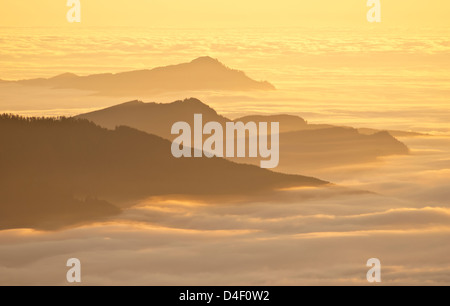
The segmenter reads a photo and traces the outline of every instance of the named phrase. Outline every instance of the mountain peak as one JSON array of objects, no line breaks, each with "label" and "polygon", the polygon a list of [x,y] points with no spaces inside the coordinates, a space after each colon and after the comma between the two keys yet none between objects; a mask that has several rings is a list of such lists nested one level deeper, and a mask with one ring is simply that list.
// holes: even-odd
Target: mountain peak
[{"label": "mountain peak", "polygon": [[138,100],[134,100],[132,101],[127,102],[120,104],[123,105],[129,105],[127,106],[136,105],[146,104],[142,101]]},{"label": "mountain peak", "polygon": [[78,77],[78,75],[75,75],[77,74],[67,72],[67,73],[60,74],[56,76],[51,78],[51,80],[57,80],[70,79]]},{"label": "mountain peak", "polygon": [[251,79],[244,72],[230,68],[225,65],[218,60],[208,56],[196,58],[190,62],[151,69],[138,70],[113,74],[109,73],[97,74],[85,76],[79,76],[69,73],[62,74],[50,79],[45,79],[23,80],[19,81],[26,85],[45,86],[61,89],[75,89],[91,91],[109,96],[130,96],[172,92],[213,90],[228,91],[273,90],[275,87],[267,82],[262,82]]},{"label": "mountain peak", "polygon": [[[173,106],[180,105],[184,106],[193,111],[196,112],[207,114],[208,113],[215,116],[219,116],[215,110],[200,100],[196,98],[190,97],[192,98],[187,98],[183,100],[176,101],[169,104]],[[223,119],[225,118],[220,118]]]},{"label": "mountain peak", "polygon": [[192,98],[187,98],[182,101],[182,103],[186,104],[199,105],[203,106],[207,106],[210,107],[198,99],[196,98],[194,98],[190,97]]},{"label": "mountain peak", "polygon": [[195,59],[191,61],[192,64],[196,64],[211,65],[219,65],[223,66],[223,64],[217,59],[215,59],[209,56],[204,56]]}]

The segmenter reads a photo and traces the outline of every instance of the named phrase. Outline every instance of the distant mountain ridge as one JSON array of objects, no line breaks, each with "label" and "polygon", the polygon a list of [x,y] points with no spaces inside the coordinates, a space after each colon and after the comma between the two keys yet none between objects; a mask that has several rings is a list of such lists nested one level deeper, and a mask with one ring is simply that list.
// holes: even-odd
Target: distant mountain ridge
[{"label": "distant mountain ridge", "polygon": [[[354,128],[322,124],[318,125],[309,124],[301,117],[289,115],[269,115],[267,116],[249,116],[236,119],[233,121],[275,122],[280,122],[280,165],[276,171],[295,173],[302,173],[302,169],[309,169],[365,162],[374,160],[381,156],[410,154],[407,146],[385,131],[375,131],[370,134],[360,132]],[[113,129],[117,126],[129,126],[148,133],[172,140],[178,135],[171,135],[171,127],[175,122],[184,121],[193,126],[193,118],[196,113],[203,114],[203,122],[216,121],[223,125],[232,120],[220,115],[213,109],[196,98],[191,98],[170,103],[145,103],[138,101],[133,101],[90,113],[79,115],[75,118],[87,119],[105,128]],[[232,161],[243,163],[259,164],[259,158],[237,158]]]},{"label": "distant mountain ridge", "polygon": [[47,79],[43,78],[17,81],[19,84],[34,86],[45,86],[57,89],[77,89],[91,91],[104,95],[123,95],[152,94],[162,92],[195,91],[207,90],[232,91],[269,90],[275,90],[275,87],[267,81],[256,81],[248,77],[244,72],[229,68],[217,60],[207,56],[196,59],[188,63],[154,68],[150,70],[139,70],[112,74],[112,73],[95,74],[86,76],[81,76],[71,73],[66,73]]},{"label": "distant mountain ridge", "polygon": [[103,127],[110,129],[114,129],[118,126],[129,126],[148,133],[160,136],[171,141],[174,137],[171,133],[171,128],[174,122],[184,121],[193,126],[194,114],[199,113],[203,114],[203,122],[214,121],[224,124],[230,120],[220,115],[213,109],[199,100],[194,98],[168,103],[146,103],[139,101],[132,101],[89,113],[76,116],[76,118],[89,120]]},{"label": "distant mountain ridge", "polygon": [[[292,115],[250,115],[234,119],[234,121],[238,121],[247,122],[251,121],[255,122],[266,121],[277,121],[282,122],[281,131],[279,132],[290,132],[304,130],[312,130],[328,128],[339,127],[328,124],[309,124],[302,118],[298,116]],[[426,136],[427,134],[420,133],[407,131],[393,130],[383,130],[367,128],[355,128],[361,134],[368,135],[372,135],[381,132],[387,132],[391,135],[395,137],[407,137],[422,136]],[[348,128],[350,127],[340,126],[344,128]]]}]

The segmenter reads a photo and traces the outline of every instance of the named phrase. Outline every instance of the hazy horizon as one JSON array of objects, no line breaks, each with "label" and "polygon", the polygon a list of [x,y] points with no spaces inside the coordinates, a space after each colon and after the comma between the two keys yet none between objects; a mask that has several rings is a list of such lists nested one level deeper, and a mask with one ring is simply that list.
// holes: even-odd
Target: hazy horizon
[{"label": "hazy horizon", "polygon": [[[229,67],[243,71],[254,80],[265,80],[274,84],[277,90],[271,93],[215,92],[210,91],[167,93],[155,95],[132,95],[121,97],[104,97],[87,92],[70,90],[47,90],[36,88],[29,88],[25,91],[19,87],[3,84],[0,93],[0,111],[18,113],[26,115],[74,115],[137,99],[148,102],[172,102],[179,99],[195,97],[214,107],[218,112],[231,118],[258,113],[287,113],[299,115],[313,123],[326,123],[385,129],[395,129],[438,134],[448,133],[449,129],[444,123],[450,114],[447,98],[450,92],[450,63],[448,55],[450,48],[447,32],[424,30],[414,33],[399,29],[393,31],[362,29],[351,31],[298,31],[294,28],[276,29],[221,30],[220,38],[206,30],[191,30],[174,29],[162,31],[155,29],[145,29],[131,33],[120,29],[90,31],[71,28],[72,35],[40,29],[24,30],[9,29],[3,33],[3,43],[5,47],[0,50],[0,79],[8,80],[55,76],[67,72],[83,75],[102,73],[113,73],[152,68],[189,62],[198,57],[211,56]],[[56,62],[53,52],[60,54]]]},{"label": "hazy horizon", "polygon": [[[385,285],[449,285],[450,190],[450,26],[447,14],[450,4],[439,1],[382,1],[382,24],[368,24],[366,0],[301,2],[292,0],[214,3],[206,0],[187,2],[140,0],[125,6],[119,1],[82,1],[82,24],[67,24],[65,1],[20,1],[0,3],[0,81],[0,105],[0,113],[37,117],[79,116],[88,120],[25,119],[13,116],[0,116],[0,163],[4,172],[0,179],[0,285],[65,285],[66,259],[76,257],[83,262],[83,285],[365,285],[368,258],[380,258]],[[253,115],[266,116],[284,114],[302,117],[281,127],[280,166],[272,172],[248,164],[259,164],[247,159],[175,159],[170,155],[171,125],[178,120],[191,122],[194,112],[218,121]],[[55,82],[18,80],[50,78],[66,73],[92,77],[72,79],[68,74]],[[117,105],[134,100],[163,103],[159,105]],[[219,61],[209,60],[193,65],[187,64],[205,55]],[[142,71],[157,68],[157,73]]]}]

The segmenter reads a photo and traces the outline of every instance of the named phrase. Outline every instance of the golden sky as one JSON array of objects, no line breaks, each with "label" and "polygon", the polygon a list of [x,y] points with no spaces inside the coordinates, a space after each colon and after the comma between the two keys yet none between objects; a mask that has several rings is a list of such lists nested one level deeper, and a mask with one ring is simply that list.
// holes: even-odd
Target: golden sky
[{"label": "golden sky", "polygon": [[[367,24],[366,15],[367,11],[366,0],[275,0],[229,0],[225,1],[209,0],[132,0],[128,1],[116,0],[81,0],[82,10],[82,26],[139,26],[162,27],[229,27],[256,26],[260,27],[283,26],[354,26]],[[450,2],[441,0],[381,0],[382,10],[382,24],[389,26],[427,26],[432,27],[449,25],[448,13],[450,9]],[[0,5],[0,26],[59,26],[70,25],[66,20],[67,9],[66,0],[1,0]]]}]

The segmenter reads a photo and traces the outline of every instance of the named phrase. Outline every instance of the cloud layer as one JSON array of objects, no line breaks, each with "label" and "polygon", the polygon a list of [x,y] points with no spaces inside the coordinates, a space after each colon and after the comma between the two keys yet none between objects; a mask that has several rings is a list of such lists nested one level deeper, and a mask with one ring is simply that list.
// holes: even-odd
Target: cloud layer
[{"label": "cloud layer", "polygon": [[366,262],[371,257],[379,258],[383,265],[383,283],[388,284],[449,284],[450,262],[447,255],[450,250],[447,242],[450,237],[450,207],[404,208],[401,201],[372,194],[352,195],[339,188],[323,192],[319,189],[284,191],[284,199],[280,201],[278,196],[254,202],[237,201],[230,199],[215,201],[204,199],[151,198],[137,207],[129,209],[118,219],[109,222],[56,232],[43,232],[28,230],[12,230],[0,232],[0,284],[65,284],[66,260],[74,256],[82,261],[83,284],[144,285],[290,285],[313,284],[365,284]]}]

